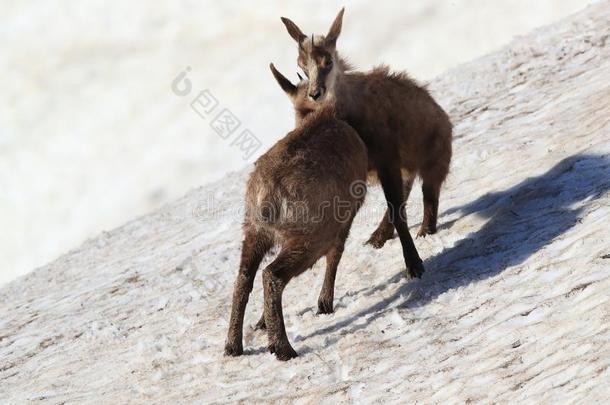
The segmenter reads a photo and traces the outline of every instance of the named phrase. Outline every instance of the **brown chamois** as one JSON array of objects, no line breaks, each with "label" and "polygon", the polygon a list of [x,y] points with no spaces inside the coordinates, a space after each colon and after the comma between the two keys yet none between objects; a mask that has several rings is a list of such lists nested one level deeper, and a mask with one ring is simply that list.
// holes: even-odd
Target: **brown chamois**
[{"label": "brown chamois", "polygon": [[344,120],[356,130],[367,147],[370,166],[380,180],[389,208],[368,242],[379,249],[392,235],[395,227],[402,245],[403,254],[408,273],[412,277],[420,277],[425,269],[409,233],[403,204],[407,199],[416,175],[421,176],[424,205],[424,216],[417,236],[436,233],[440,188],[448,173],[451,157],[452,126],[447,114],[435,101],[425,88],[419,86],[404,73],[390,73],[387,67],[378,67],[367,73],[349,71],[350,67],[339,55],[336,49],[336,43],[341,30],[344,8],[339,13],[326,36],[306,36],[290,19],[282,18],[290,36],[298,43],[299,51],[297,62],[309,79],[307,110],[311,110],[311,100],[321,105],[333,104],[338,117]]},{"label": "brown chamois", "polygon": [[225,350],[226,355],[241,355],[243,351],[242,337],[244,313],[257,270],[263,258],[274,245],[281,245],[279,255],[263,271],[264,305],[264,319],[268,337],[268,349],[282,361],[298,356],[288,341],[284,325],[282,309],[282,293],[289,281],[313,266],[321,256],[326,256],[326,275],[320,299],[332,303],[335,275],[353,219],[363,202],[366,193],[367,159],[366,147],[354,129],[343,121],[336,119],[332,108],[321,108],[307,116],[300,124],[258,159],[247,183],[243,239],[240,265],[234,288],[231,316]]}]

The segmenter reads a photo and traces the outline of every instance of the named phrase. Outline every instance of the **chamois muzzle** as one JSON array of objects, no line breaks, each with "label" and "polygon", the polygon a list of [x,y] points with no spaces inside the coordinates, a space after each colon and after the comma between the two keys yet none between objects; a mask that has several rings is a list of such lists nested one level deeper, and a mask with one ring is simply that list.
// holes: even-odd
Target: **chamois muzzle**
[{"label": "chamois muzzle", "polygon": [[324,87],[317,87],[319,88],[311,89],[309,92],[309,97],[313,100],[315,101],[322,97],[324,95],[325,89]]}]

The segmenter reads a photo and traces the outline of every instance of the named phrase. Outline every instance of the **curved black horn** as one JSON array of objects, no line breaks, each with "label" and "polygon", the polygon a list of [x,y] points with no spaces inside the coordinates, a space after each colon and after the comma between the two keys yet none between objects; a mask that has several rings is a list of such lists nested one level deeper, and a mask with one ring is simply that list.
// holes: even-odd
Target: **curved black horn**
[{"label": "curved black horn", "polygon": [[269,66],[274,77],[282,89],[290,96],[296,95],[297,91],[297,87],[293,84],[284,76],[278,71],[271,62]]}]

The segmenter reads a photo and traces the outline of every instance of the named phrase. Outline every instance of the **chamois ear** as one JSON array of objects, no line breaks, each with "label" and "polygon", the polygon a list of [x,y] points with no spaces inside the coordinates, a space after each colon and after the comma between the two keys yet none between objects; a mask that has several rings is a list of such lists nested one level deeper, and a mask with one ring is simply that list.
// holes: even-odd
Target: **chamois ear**
[{"label": "chamois ear", "polygon": [[283,75],[278,71],[271,62],[269,66],[274,77],[280,86],[292,100],[297,94],[297,87],[293,84]]},{"label": "chamois ear", "polygon": [[341,32],[342,24],[342,20],[345,8],[342,8],[335,19],[330,28],[325,38],[325,42],[326,46],[333,48],[336,46],[336,42]]},{"label": "chamois ear", "polygon": [[285,17],[281,17],[281,19],[285,26],[290,36],[301,46],[302,41],[306,38],[306,36],[300,29],[296,24],[289,19]]}]

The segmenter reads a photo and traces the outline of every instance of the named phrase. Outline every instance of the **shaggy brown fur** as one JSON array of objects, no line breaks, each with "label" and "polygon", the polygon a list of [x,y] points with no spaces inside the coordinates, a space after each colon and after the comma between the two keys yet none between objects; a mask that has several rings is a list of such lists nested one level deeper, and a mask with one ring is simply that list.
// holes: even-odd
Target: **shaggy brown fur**
[{"label": "shaggy brown fur", "polygon": [[[336,51],[336,42],[341,30],[343,10],[341,10],[326,36],[305,36],[293,22],[282,17],[289,33],[299,43],[299,55],[297,61],[309,79],[307,110],[311,111],[314,100],[319,106],[334,105],[338,115],[355,129],[368,148],[370,167],[377,175],[382,185],[388,205],[388,209],[378,227],[369,240],[374,247],[379,248],[392,236],[394,226],[400,238],[409,275],[419,278],[425,269],[409,233],[403,203],[407,200],[415,175],[421,176],[424,201],[424,217],[418,235],[423,236],[436,232],[440,188],[448,173],[451,157],[452,126],[447,115],[426,90],[407,77],[405,73],[390,73],[387,67],[380,67],[366,73],[352,72]],[[402,173],[407,173],[404,183]],[[297,110],[301,109],[301,105],[296,105]]]},{"label": "shaggy brown fur", "polygon": [[323,108],[310,114],[302,120],[299,126],[258,159],[247,184],[244,235],[239,273],[235,282],[230,324],[225,349],[226,355],[239,355],[243,353],[242,336],[244,312],[257,270],[263,258],[275,244],[281,245],[281,250],[275,260],[263,270],[264,303],[264,319],[268,336],[269,349],[281,361],[297,356],[286,336],[282,311],[282,293],[289,281],[311,267],[322,256],[326,256],[327,271],[319,301],[332,305],[335,276],[353,218],[364,200],[367,171],[365,146],[352,127],[335,118],[333,109]]}]

